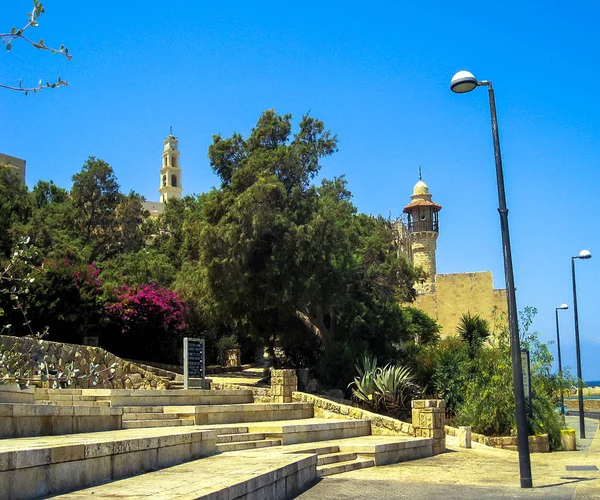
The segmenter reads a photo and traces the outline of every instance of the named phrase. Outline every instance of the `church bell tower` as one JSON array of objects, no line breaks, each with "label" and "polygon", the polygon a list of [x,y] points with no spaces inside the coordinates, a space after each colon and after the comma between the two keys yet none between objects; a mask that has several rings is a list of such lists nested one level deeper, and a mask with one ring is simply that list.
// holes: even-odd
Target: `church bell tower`
[{"label": "church bell tower", "polygon": [[424,282],[414,285],[418,294],[435,293],[436,261],[436,250],[439,227],[438,222],[438,212],[442,209],[441,205],[431,201],[432,196],[429,192],[428,186],[420,179],[414,187],[411,197],[412,201],[404,207],[403,211],[408,217],[408,229],[413,265],[422,268],[426,275]]},{"label": "church bell tower", "polygon": [[181,171],[179,159],[178,141],[171,131],[170,135],[164,140],[164,147],[162,155],[162,165],[160,171],[160,186],[159,190],[161,203],[165,203],[173,198],[182,199],[182,187]]}]

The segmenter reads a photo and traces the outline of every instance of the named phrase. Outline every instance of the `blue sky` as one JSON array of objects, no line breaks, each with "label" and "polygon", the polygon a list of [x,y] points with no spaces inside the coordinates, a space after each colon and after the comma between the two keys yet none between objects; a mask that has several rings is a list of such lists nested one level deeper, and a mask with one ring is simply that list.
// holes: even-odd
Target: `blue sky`
[{"label": "blue sky", "polygon": [[[600,76],[597,2],[445,2],[304,2],[295,4],[276,2],[140,2],[45,0],[46,12],[30,35],[51,45],[66,44],[74,58],[70,62],[15,42],[11,53],[0,52],[1,84],[32,84],[61,77],[71,83],[68,87],[29,96],[2,90],[0,100],[4,125],[0,139],[0,152],[27,159],[27,184],[49,178],[65,188],[90,154],[112,164],[124,192],[132,189],[156,201],[162,143],[171,125],[180,142],[184,194],[201,193],[218,184],[205,155],[213,134],[247,133],[263,110],[270,108],[299,117],[308,110],[339,137],[339,152],[324,162],[323,177],[345,174],[360,212],[398,215],[409,199],[420,164],[435,201],[442,204],[438,245],[438,273],[493,270],[496,287],[504,287],[502,258],[488,101],[484,88],[463,96],[451,93],[448,86],[454,72],[467,68],[480,79],[492,80],[496,91],[519,307],[534,306],[540,311],[534,325],[547,341],[555,339],[554,308],[564,302],[572,306],[570,257],[586,247],[596,258],[577,262],[580,325],[584,380],[600,379],[600,320],[597,313],[600,260],[599,210],[600,172],[600,106],[596,89]],[[30,0],[0,3],[0,30],[25,24]],[[576,367],[572,309],[560,313],[564,364]]]}]

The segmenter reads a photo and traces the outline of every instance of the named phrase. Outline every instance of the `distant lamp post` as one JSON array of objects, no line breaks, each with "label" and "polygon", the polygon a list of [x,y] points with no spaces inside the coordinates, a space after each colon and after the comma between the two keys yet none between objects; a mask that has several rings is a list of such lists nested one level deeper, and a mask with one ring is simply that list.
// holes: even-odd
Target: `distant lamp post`
[{"label": "distant lamp post", "polygon": [[467,71],[458,71],[451,80],[450,88],[453,92],[461,94],[469,92],[480,86],[487,86],[490,105],[491,121],[494,149],[499,206],[499,210],[501,228],[507,298],[513,379],[513,385],[515,397],[517,432],[521,488],[532,488],[531,466],[529,452],[528,429],[522,371],[517,309],[508,219],[499,136],[494,92],[491,81],[478,81],[473,74]]},{"label": "distant lamp post", "polygon": [[559,382],[560,392],[561,414],[564,422],[564,406],[563,381],[562,373],[561,350],[560,344],[559,323],[559,319],[558,310],[568,310],[568,304],[561,304],[559,307],[555,308],[556,318],[557,349],[558,351],[558,362]]},{"label": "distant lamp post", "polygon": [[583,398],[583,385],[581,365],[580,342],[579,335],[578,314],[576,290],[575,259],[580,259],[584,260],[592,258],[591,253],[587,250],[582,250],[578,255],[572,257],[572,272],[573,294],[573,302],[575,333],[576,351],[577,367],[578,389],[580,432],[580,438],[585,439],[584,403]]}]

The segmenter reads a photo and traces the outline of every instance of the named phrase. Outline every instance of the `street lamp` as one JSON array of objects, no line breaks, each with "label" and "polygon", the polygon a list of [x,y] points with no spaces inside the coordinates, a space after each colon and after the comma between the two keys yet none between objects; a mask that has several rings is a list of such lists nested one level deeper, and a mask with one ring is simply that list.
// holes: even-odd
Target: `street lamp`
[{"label": "street lamp", "polygon": [[501,230],[504,261],[504,267],[507,295],[507,300],[513,376],[513,384],[515,400],[520,474],[521,488],[532,488],[531,466],[529,452],[528,429],[524,393],[524,388],[522,372],[517,310],[508,220],[500,146],[494,93],[491,81],[478,81],[473,74],[467,71],[458,71],[451,80],[450,88],[453,92],[461,94],[469,92],[480,86],[487,86],[489,97],[496,172]]},{"label": "street lamp", "polygon": [[563,387],[562,385],[563,381],[562,374],[561,351],[560,344],[559,325],[559,321],[558,310],[568,310],[568,305],[563,303],[559,307],[555,308],[556,320],[557,347],[558,353],[558,360],[559,382],[560,393],[561,413],[564,423],[564,400]]},{"label": "street lamp", "polygon": [[576,291],[575,264],[575,259],[580,259],[585,260],[591,258],[591,253],[587,250],[582,250],[578,255],[572,257],[572,272],[573,294],[574,319],[575,331],[576,352],[577,364],[578,389],[580,432],[580,439],[586,439],[585,430],[584,412],[583,391],[583,386],[581,366],[580,344],[579,335],[578,315]]}]

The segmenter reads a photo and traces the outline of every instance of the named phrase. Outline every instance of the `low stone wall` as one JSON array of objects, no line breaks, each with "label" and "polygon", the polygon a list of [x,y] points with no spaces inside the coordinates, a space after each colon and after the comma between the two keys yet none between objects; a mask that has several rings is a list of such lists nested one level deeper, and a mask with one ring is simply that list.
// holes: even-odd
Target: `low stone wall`
[{"label": "low stone wall", "polygon": [[[18,350],[25,355],[47,356],[49,361],[57,368],[61,368],[70,362],[74,362],[82,374],[88,373],[90,362],[99,365],[97,370],[100,380],[96,386],[92,386],[89,379],[78,379],[72,388],[79,388],[86,389],[91,387],[109,389],[166,389],[168,380],[149,372],[130,362],[126,361],[99,347],[88,346],[54,342],[41,340],[29,337],[19,337],[0,335],[0,342],[9,349],[16,345]],[[109,367],[116,363],[116,372],[111,374]],[[41,382],[33,381],[32,385],[42,386]]]},{"label": "low stone wall", "polygon": [[[600,410],[600,399],[584,399],[584,411],[594,411]],[[576,399],[574,400],[565,400],[565,406],[572,410],[578,410],[579,406],[578,400]]]},{"label": "low stone wall", "polygon": [[122,429],[122,408],[99,407],[89,406],[62,406],[12,403],[0,403],[0,439],[71,434],[77,433],[107,431]]},{"label": "low stone wall", "polygon": [[[517,451],[518,449],[516,436],[511,436],[491,437],[472,432],[471,437],[472,441],[475,441],[486,446],[513,451]],[[529,444],[530,452],[536,452],[545,453],[550,452],[549,439],[548,434],[541,434],[543,435],[529,436]],[[458,436],[458,428],[449,426],[445,426],[445,431],[447,435],[454,436]]]},{"label": "low stone wall", "polygon": [[273,400],[271,392],[271,388],[267,387],[260,387],[241,385],[225,383],[215,382],[213,381],[211,384],[211,389],[220,390],[251,390],[254,398],[254,402],[259,402],[266,403],[273,402]]},{"label": "low stone wall", "polygon": [[315,417],[327,418],[336,417],[343,417],[371,421],[371,426],[372,434],[377,435],[401,435],[416,436],[412,424],[389,417],[370,412],[361,408],[353,407],[327,399],[310,394],[301,392],[294,392],[291,399],[295,402],[303,402],[313,404]]}]

